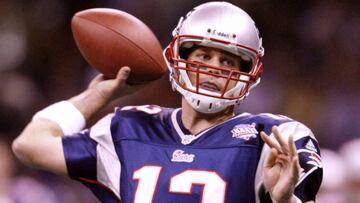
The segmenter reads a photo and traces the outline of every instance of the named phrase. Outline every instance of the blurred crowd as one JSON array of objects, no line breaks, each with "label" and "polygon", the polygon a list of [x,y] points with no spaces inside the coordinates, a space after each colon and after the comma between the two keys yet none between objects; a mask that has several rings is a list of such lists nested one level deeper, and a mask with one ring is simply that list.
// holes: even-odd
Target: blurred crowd
[{"label": "blurred crowd", "polygon": [[[333,1],[323,0],[283,1],[237,0],[231,2],[243,8],[254,18],[263,39],[265,49],[263,81],[236,110],[254,113],[266,112],[286,115],[302,122],[313,130],[323,150],[324,180],[318,202],[360,202],[360,197],[352,196],[360,194],[360,163],[360,158],[356,156],[360,143],[358,133],[360,129],[360,64],[359,60],[360,46],[360,1]],[[147,24],[158,37],[164,48],[171,39],[171,31],[176,25],[179,18],[193,7],[206,1],[194,0],[171,1],[167,0],[101,0],[39,0],[23,1],[1,0],[0,5],[0,180],[0,203],[46,202],[55,203],[98,202],[89,191],[73,181],[37,170],[27,168],[17,162],[10,151],[10,143],[21,131],[34,113],[47,105],[59,100],[66,99],[82,91],[96,73],[82,57],[73,40],[70,24],[71,18],[77,11],[97,7],[115,8],[131,13]],[[171,107],[179,107],[180,96],[171,91],[167,76],[150,84],[131,96],[119,99],[101,113],[110,112],[113,106],[148,104],[156,104]],[[22,194],[22,199],[18,198],[18,193]]]}]

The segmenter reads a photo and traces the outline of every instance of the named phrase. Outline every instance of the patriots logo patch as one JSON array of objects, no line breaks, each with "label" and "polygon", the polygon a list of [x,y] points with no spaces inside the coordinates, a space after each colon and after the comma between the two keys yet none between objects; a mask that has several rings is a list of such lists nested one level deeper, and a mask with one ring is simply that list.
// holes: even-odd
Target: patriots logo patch
[{"label": "patriots logo patch", "polygon": [[173,152],[171,161],[174,162],[185,162],[190,163],[194,161],[195,155],[193,154],[188,154],[183,151],[183,150],[178,149]]},{"label": "patriots logo patch", "polygon": [[[300,174],[299,181],[300,182],[304,179],[315,170],[319,168],[323,168],[323,164],[320,155],[312,150],[306,149],[299,149],[297,151],[299,155],[300,160],[302,160],[301,166],[302,170],[301,168]],[[307,148],[309,147],[304,146]]]},{"label": "patriots logo patch", "polygon": [[323,164],[320,156],[316,153],[312,152],[309,157],[309,159],[311,160],[307,161],[307,164],[313,165],[318,167],[321,168],[323,167]]},{"label": "patriots logo patch", "polygon": [[314,166],[322,169],[323,165],[320,155],[319,155],[315,152],[312,150],[305,149],[301,149],[297,151],[299,155],[300,154],[302,155],[300,156],[305,156],[306,164],[307,164],[314,167]]}]

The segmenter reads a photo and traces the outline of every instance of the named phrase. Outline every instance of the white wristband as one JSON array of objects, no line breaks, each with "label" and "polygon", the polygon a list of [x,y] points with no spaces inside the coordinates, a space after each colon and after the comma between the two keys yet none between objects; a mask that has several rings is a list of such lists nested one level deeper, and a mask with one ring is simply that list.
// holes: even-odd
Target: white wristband
[{"label": "white wristband", "polygon": [[71,135],[76,133],[82,130],[85,126],[86,122],[84,117],[80,111],[71,103],[67,101],[62,101],[53,104],[36,113],[31,120],[46,119],[51,120],[59,125],[65,135]]}]

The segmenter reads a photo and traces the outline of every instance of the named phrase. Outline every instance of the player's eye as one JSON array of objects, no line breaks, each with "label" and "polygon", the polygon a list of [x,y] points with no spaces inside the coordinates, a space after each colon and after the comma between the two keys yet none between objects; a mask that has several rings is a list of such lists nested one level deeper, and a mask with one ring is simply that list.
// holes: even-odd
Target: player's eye
[{"label": "player's eye", "polygon": [[235,62],[232,60],[226,59],[222,61],[222,64],[228,67],[234,67],[235,66]]},{"label": "player's eye", "polygon": [[197,55],[197,59],[201,61],[202,62],[207,61],[211,59],[210,55],[206,53],[200,53]]}]

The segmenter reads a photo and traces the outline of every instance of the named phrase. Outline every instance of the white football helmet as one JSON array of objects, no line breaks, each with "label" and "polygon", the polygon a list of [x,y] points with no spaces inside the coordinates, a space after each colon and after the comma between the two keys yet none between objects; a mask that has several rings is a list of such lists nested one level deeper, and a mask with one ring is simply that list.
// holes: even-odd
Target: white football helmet
[{"label": "white football helmet", "polygon": [[[230,3],[224,2],[209,2],[196,7],[192,10],[184,17],[182,17],[173,32],[174,39],[163,52],[170,72],[170,79],[173,89],[181,93],[189,104],[196,110],[203,113],[216,113],[244,99],[249,93],[250,89],[256,86],[260,81],[262,70],[262,64],[260,60],[264,54],[264,50],[258,30],[253,20],[246,12]],[[221,49],[241,57],[241,70],[239,71],[210,66],[197,62],[186,60],[194,46],[203,46]],[[226,85],[227,85],[231,82],[236,84],[234,88],[229,89],[225,86],[220,92],[214,92],[200,88],[199,79],[193,84],[190,80],[188,74],[190,72],[196,73],[197,79],[202,74],[210,75],[216,77],[227,79]]]}]

